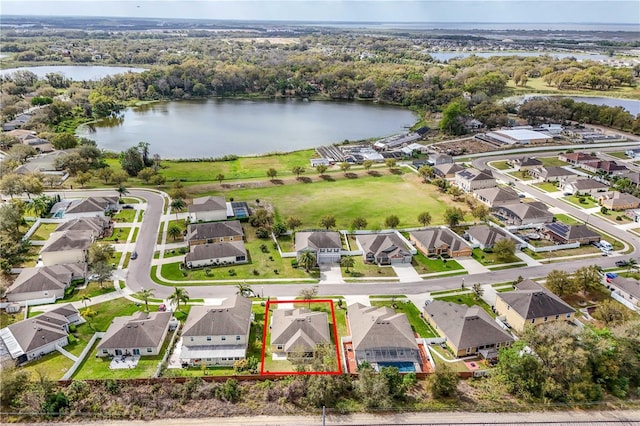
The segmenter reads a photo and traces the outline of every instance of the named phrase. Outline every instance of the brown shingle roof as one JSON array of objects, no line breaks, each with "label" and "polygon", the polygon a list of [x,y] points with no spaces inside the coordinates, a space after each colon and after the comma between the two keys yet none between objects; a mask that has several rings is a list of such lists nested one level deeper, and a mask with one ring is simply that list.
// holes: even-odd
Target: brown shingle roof
[{"label": "brown shingle roof", "polygon": [[60,265],[48,266],[29,268],[24,268],[13,283],[7,290],[7,294],[27,293],[41,291],[65,289],[74,278],[84,278],[86,271],[86,264],[62,264]]},{"label": "brown shingle roof", "polygon": [[197,245],[192,247],[190,252],[185,257],[185,261],[196,261],[201,260],[222,258],[236,256],[247,256],[247,252],[243,241],[228,241],[230,242],[210,243]]},{"label": "brown shingle roof", "polygon": [[455,252],[465,248],[469,248],[468,244],[459,236],[448,228],[430,228],[420,231],[412,231],[411,234],[420,244],[429,249],[446,246],[448,247],[450,251]]},{"label": "brown shingle roof", "polygon": [[218,222],[207,223],[191,224],[188,226],[187,239],[188,241],[195,240],[202,240],[235,236],[244,236],[244,234],[241,223],[237,220]]}]

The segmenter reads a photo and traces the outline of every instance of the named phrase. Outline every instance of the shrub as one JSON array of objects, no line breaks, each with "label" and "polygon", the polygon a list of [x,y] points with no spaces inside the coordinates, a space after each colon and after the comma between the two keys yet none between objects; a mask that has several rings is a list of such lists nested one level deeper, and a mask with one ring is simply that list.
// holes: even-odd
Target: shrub
[{"label": "shrub", "polygon": [[228,272],[229,276],[236,276],[236,273],[234,269],[229,269]]},{"label": "shrub", "polygon": [[619,215],[615,217],[616,221],[621,221],[624,219]]},{"label": "shrub", "polygon": [[258,276],[259,275],[259,271],[257,269],[253,269],[252,273],[253,273],[254,276]]},{"label": "shrub", "polygon": [[297,260],[298,259],[295,259],[291,260],[291,266],[294,268],[298,268],[299,264]]},{"label": "shrub", "polygon": [[256,237],[261,239],[265,239],[269,238],[269,232],[266,228],[262,227],[261,227],[256,230]]}]

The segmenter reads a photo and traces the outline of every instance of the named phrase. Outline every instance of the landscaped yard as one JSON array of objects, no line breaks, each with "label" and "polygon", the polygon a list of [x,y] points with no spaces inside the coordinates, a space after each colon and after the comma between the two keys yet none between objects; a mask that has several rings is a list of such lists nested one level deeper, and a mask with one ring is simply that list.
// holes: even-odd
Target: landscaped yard
[{"label": "landscaped yard", "polygon": [[598,207],[598,202],[594,201],[592,197],[588,196],[580,196],[572,195],[563,197],[562,196],[562,200],[566,201],[578,207],[585,209],[596,207]]},{"label": "landscaped yard", "polygon": [[36,241],[44,241],[48,240],[50,235],[59,225],[59,223],[41,223],[36,230],[31,236],[30,239]]},{"label": "landscaped yard", "polygon": [[115,215],[111,218],[116,222],[125,223],[132,223],[134,219],[136,214],[136,210],[132,209],[122,209]]},{"label": "landscaped yard", "polygon": [[540,260],[546,260],[550,261],[555,258],[562,257],[567,257],[579,255],[583,255],[592,254],[596,255],[601,253],[600,249],[592,245],[584,245],[576,248],[560,250],[549,252],[544,252],[536,253],[527,249],[522,250],[533,259]]},{"label": "landscaped yard", "polygon": [[515,178],[520,180],[525,181],[533,180],[534,178],[527,173],[529,172],[522,170],[518,171],[517,171],[506,173],[507,174]]},{"label": "landscaped yard", "polygon": [[548,192],[555,192],[559,191],[559,189],[554,183],[550,182],[540,182],[532,185],[543,191]]},{"label": "landscaped yard", "polygon": [[632,221],[633,220],[626,216],[624,212],[618,211],[609,211],[605,214],[604,215],[601,211],[594,214],[596,215],[614,222],[620,224],[622,224],[632,222]]},{"label": "landscaped yard", "polygon": [[626,160],[630,158],[628,157],[624,151],[619,151],[621,152],[607,152],[606,154],[617,158]]},{"label": "landscaped yard", "polygon": [[490,315],[494,318],[496,317],[496,314],[492,311],[490,306],[485,302],[481,299],[477,299],[473,293],[467,293],[463,294],[459,294],[448,296],[434,297],[434,300],[441,300],[446,302],[450,302],[458,304],[462,304],[466,305],[470,307],[477,305],[481,307]]},{"label": "landscaped yard", "polygon": [[14,267],[19,268],[31,267],[35,267],[39,256],[39,253],[43,246],[30,246],[25,256],[25,260],[18,264],[14,265]]},{"label": "landscaped yard", "polygon": [[[424,184],[419,176],[413,173],[382,175],[375,177],[361,172],[356,178],[331,181],[320,181],[309,184],[294,184],[274,185],[258,188],[233,188],[232,192],[216,191],[198,195],[213,195],[232,196],[237,200],[252,200],[257,199],[272,204],[282,219],[292,215],[299,218],[304,222],[299,229],[318,228],[321,216],[332,215],[336,217],[336,228],[341,229],[349,229],[355,217],[362,217],[368,220],[368,229],[383,229],[385,218],[392,213],[398,216],[400,220],[399,227],[411,227],[420,225],[417,219],[420,213],[427,211],[431,212],[433,225],[444,223],[443,215],[446,208],[455,204],[466,210],[466,205],[453,202],[450,196],[439,192],[434,185]],[[466,219],[472,220],[469,214]]]},{"label": "landscaped yard", "polygon": [[127,239],[129,235],[131,228],[132,227],[119,227],[114,229],[112,233],[109,237],[107,237],[103,238],[102,241],[121,242],[125,242]]},{"label": "landscaped yard", "polygon": [[430,258],[423,255],[423,254],[419,252],[413,256],[412,264],[419,274],[423,274],[453,271],[464,271],[464,269],[458,262],[453,259]]},{"label": "landscaped yard", "polygon": [[32,380],[38,380],[41,376],[53,380],[58,380],[73,366],[74,362],[69,358],[56,351],[55,351],[29,363],[22,368],[31,374]]},{"label": "landscaped yard", "polygon": [[556,157],[538,157],[536,158],[542,162],[544,167],[549,167],[556,166],[560,167],[569,165],[570,164],[566,162],[561,160]]},{"label": "landscaped yard", "polygon": [[495,168],[499,170],[506,170],[512,168],[505,159],[504,161],[497,161],[489,162],[488,165]]},{"label": "landscaped yard", "polygon": [[[387,306],[395,309],[396,312],[401,313],[405,313],[412,327],[413,331],[417,333],[420,337],[427,338],[434,338],[439,336],[436,332],[430,325],[426,323],[417,307],[412,302],[407,300],[403,301],[391,301],[387,300],[383,301],[379,301],[371,300],[371,306]],[[394,307],[394,302],[396,307]]]},{"label": "landscaped yard", "polygon": [[102,288],[100,287],[100,283],[96,281],[90,281],[85,288],[77,289],[72,293],[71,297],[58,300],[57,303],[67,303],[77,301],[82,301],[85,297],[92,298],[100,295],[109,293],[115,291],[112,280],[102,282]]},{"label": "landscaped yard", "polygon": [[557,221],[564,223],[568,225],[582,224],[583,222],[578,220],[571,216],[564,214],[555,214],[554,216]]},{"label": "landscaped yard", "polygon": [[512,263],[519,262],[523,261],[515,255],[510,256],[508,259],[499,259],[495,253],[491,252],[486,252],[479,248],[474,248],[472,253],[472,257],[483,265],[488,266]]},{"label": "landscaped yard", "polygon": [[[167,234],[167,243],[180,242],[184,242],[184,233],[187,229],[187,224],[185,220],[177,220],[173,219],[175,220],[170,220],[167,226],[167,232],[172,226],[176,226],[180,229],[180,234],[175,239]],[[161,226],[158,241],[159,243],[162,233],[162,228]]]},{"label": "landscaped yard", "polygon": [[362,256],[350,256],[354,261],[354,266],[349,269],[349,273],[345,272],[347,268],[343,267],[341,269],[343,277],[395,277],[397,276],[393,268],[389,266],[381,267],[376,264],[371,264],[365,263]]}]

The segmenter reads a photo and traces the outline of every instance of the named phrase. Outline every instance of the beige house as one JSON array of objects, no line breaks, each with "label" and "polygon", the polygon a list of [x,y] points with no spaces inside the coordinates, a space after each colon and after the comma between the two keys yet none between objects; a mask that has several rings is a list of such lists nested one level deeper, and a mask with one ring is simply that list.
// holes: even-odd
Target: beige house
[{"label": "beige house", "polygon": [[85,263],[87,260],[87,253],[90,246],[94,240],[93,231],[60,231],[51,233],[47,241],[41,250],[40,255],[44,266],[48,266],[75,263]]},{"label": "beige house", "polygon": [[52,208],[51,213],[57,218],[73,219],[74,218],[82,217],[105,216],[108,211],[119,210],[118,197],[88,197],[88,198],[68,200],[64,200],[55,204]]},{"label": "beige house", "polygon": [[160,351],[169,329],[169,324],[173,315],[171,312],[151,312],[149,313],[140,311],[131,316],[115,317],[102,338],[97,348],[97,356],[103,357],[110,356],[150,356],[159,355]]},{"label": "beige house", "polygon": [[597,200],[600,205],[607,208],[611,210],[628,210],[635,209],[640,207],[640,199],[630,194],[615,191],[613,192],[608,192],[602,193],[597,196]]},{"label": "beige house", "polygon": [[210,366],[221,365],[232,366],[234,362],[245,358],[247,350],[252,319],[252,300],[237,295],[226,299],[221,305],[199,306],[193,306],[182,329],[182,348],[180,354],[180,360],[183,366],[191,366],[206,365]]},{"label": "beige house", "polygon": [[207,196],[207,197],[194,198],[192,204],[187,208],[192,222],[200,222],[221,221],[227,219],[227,207],[225,198],[220,196]]},{"label": "beige house", "polygon": [[484,204],[490,207],[507,204],[520,202],[520,198],[518,193],[510,187],[494,187],[479,189],[473,191],[475,197]]},{"label": "beige house", "polygon": [[490,170],[479,170],[470,168],[455,172],[455,184],[466,192],[470,192],[478,189],[494,187],[497,183]]},{"label": "beige house", "polygon": [[86,274],[86,263],[75,263],[29,268],[24,268],[10,287],[6,290],[6,297],[9,302],[20,302],[29,301],[30,305],[37,304],[41,299],[44,303],[63,298],[66,290],[71,284],[72,281],[79,280],[84,281]]},{"label": "beige house", "polygon": [[384,233],[382,234],[371,234],[357,235],[356,240],[363,253],[364,261],[368,263],[375,263],[379,265],[388,265],[402,263],[411,263],[412,259],[412,248],[408,247],[401,237],[395,233]]},{"label": "beige house", "polygon": [[508,347],[514,342],[514,338],[504,330],[479,306],[470,307],[453,303],[435,300],[424,308],[426,320],[439,334],[447,339],[447,344],[458,357],[480,354],[484,359],[495,359],[500,348]]},{"label": "beige house", "polygon": [[248,262],[247,252],[243,241],[232,241],[228,242],[203,244],[196,245],[192,247],[190,252],[186,254],[184,263],[188,268],[196,268],[210,266],[214,267],[218,266],[240,264]]},{"label": "beige house", "polygon": [[186,239],[190,247],[199,244],[210,244],[216,242],[244,241],[244,232],[241,223],[237,220],[230,221],[192,224],[188,225]]},{"label": "beige house", "polygon": [[298,258],[307,250],[316,255],[316,264],[335,264],[340,262],[342,247],[342,242],[340,234],[334,231],[300,231],[295,233],[295,248]]},{"label": "beige house", "polygon": [[311,311],[305,308],[299,308],[297,309],[277,309],[273,311],[270,322],[271,332],[270,348],[273,354],[287,355],[287,357],[296,356],[300,354],[305,357],[312,356],[317,346],[321,345],[332,344],[331,340],[329,328],[328,316],[326,312],[316,311]]},{"label": "beige house", "polygon": [[472,248],[465,240],[449,229],[444,228],[428,228],[424,230],[416,231],[411,231],[409,238],[415,245],[418,250],[422,252],[425,256],[435,256],[458,257],[471,256],[472,252]]},{"label": "beige house", "polygon": [[581,178],[583,179],[578,179],[572,182],[565,183],[562,189],[564,194],[587,195],[596,196],[597,193],[607,191],[609,186],[594,179],[585,178]]},{"label": "beige house", "polygon": [[575,314],[575,310],[561,299],[532,280],[525,280],[517,285],[515,291],[498,293],[495,306],[497,313],[504,316],[507,323],[517,331],[522,331],[527,324],[535,326],[556,321],[573,321]]}]

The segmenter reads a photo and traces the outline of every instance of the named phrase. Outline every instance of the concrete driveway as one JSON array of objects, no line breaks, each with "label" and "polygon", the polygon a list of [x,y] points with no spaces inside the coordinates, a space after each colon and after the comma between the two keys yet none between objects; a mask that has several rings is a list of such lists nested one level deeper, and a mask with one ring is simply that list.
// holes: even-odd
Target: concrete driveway
[{"label": "concrete driveway", "polygon": [[420,276],[411,264],[395,264],[391,266],[401,282],[414,282],[422,280]]},{"label": "concrete driveway", "polygon": [[320,277],[319,284],[344,284],[345,282],[342,276],[341,269],[339,265],[320,265]]},{"label": "concrete driveway", "polygon": [[476,274],[490,272],[490,270],[481,264],[473,258],[456,258],[455,260],[470,274]]}]

